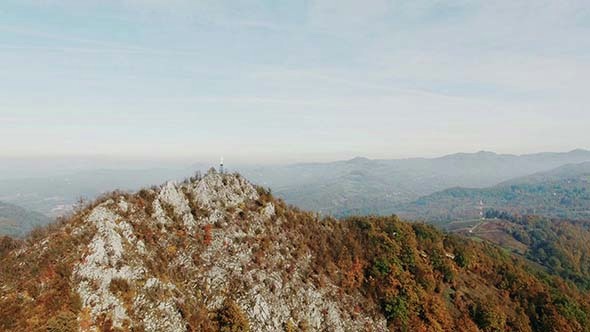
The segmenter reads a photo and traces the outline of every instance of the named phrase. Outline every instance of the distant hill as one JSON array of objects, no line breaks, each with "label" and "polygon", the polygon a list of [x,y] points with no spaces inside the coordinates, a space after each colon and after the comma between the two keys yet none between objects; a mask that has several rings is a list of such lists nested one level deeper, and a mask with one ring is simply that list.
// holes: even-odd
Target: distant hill
[{"label": "distant hill", "polygon": [[44,215],[36,212],[30,211],[15,205],[2,202],[0,202],[0,235],[22,236],[36,226],[48,224],[52,220]]},{"label": "distant hill", "polygon": [[485,209],[493,208],[520,214],[534,214],[569,219],[590,220],[590,162],[576,164],[566,165],[547,172],[542,172],[504,182],[492,187],[480,189],[470,188],[451,188],[421,198],[413,202],[395,207],[391,211],[408,218],[421,219],[437,223],[443,223],[457,219],[479,218],[479,202],[482,201]]},{"label": "distant hill", "polygon": [[413,201],[421,197],[452,187],[463,187],[480,188],[492,186],[510,179],[548,170],[568,164],[590,161],[590,151],[582,150],[574,150],[569,152],[520,155],[497,154],[492,152],[460,153],[432,159],[422,158],[387,160],[372,160],[364,158],[355,158],[350,160],[327,163],[312,163],[281,166],[245,168],[240,170],[246,177],[265,186],[272,188],[275,193],[290,203],[303,208],[337,216],[360,214],[387,214],[392,212],[392,207]]},{"label": "distant hill", "polygon": [[532,184],[540,182],[545,182],[565,180],[573,178],[590,177],[590,162],[581,162],[583,163],[567,164],[546,172],[539,172],[530,175],[509,180],[502,183],[499,185],[509,185]]}]

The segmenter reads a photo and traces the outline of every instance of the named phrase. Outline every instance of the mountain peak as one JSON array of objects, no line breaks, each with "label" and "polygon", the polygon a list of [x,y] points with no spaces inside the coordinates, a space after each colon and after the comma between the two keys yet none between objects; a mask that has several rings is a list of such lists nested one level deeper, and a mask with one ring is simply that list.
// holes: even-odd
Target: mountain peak
[{"label": "mountain peak", "polygon": [[480,150],[480,151],[472,153],[461,152],[447,155],[434,159],[449,160],[461,160],[483,158],[493,158],[499,156],[497,153],[490,151]]},{"label": "mountain peak", "polygon": [[[254,186],[238,174],[224,174],[210,172],[203,176],[179,183],[171,181],[160,186],[141,190],[134,194],[115,192],[88,206],[56,229],[10,256],[16,261],[36,261],[31,257],[42,257],[50,252],[57,256],[36,263],[49,283],[62,277],[54,272],[56,261],[70,272],[60,287],[71,291],[71,302],[80,304],[68,310],[79,313],[80,324],[91,330],[111,326],[118,329],[135,328],[147,331],[185,331],[188,326],[201,331],[220,322],[211,320],[209,312],[228,310],[244,316],[253,331],[281,331],[289,321],[296,325],[305,322],[311,329],[318,330],[331,326],[338,330],[360,330],[366,323],[376,327],[375,331],[386,331],[383,315],[364,313],[353,319],[349,311],[359,300],[341,300],[337,286],[329,281],[322,290],[311,280],[308,272],[312,265],[310,249],[297,248],[293,242],[284,216],[287,206],[273,199],[268,191]],[[0,299],[6,290],[22,282],[15,278],[0,293]],[[46,306],[33,300],[28,306]],[[305,214],[313,221],[313,214]]]}]

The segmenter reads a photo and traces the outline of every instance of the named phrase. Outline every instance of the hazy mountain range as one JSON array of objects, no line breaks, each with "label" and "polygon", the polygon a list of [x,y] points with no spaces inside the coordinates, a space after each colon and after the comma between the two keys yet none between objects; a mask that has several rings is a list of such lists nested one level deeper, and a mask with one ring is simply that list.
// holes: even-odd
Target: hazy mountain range
[{"label": "hazy mountain range", "polygon": [[[575,171],[575,166],[566,166],[590,161],[590,151],[578,149],[568,152],[518,155],[498,154],[491,152],[459,153],[436,158],[422,158],[379,160],[361,158],[325,163],[310,163],[270,166],[227,165],[230,171],[238,171],[253,182],[272,189],[275,194],[290,203],[302,208],[336,216],[401,213],[408,216],[436,221],[462,216],[445,210],[463,210],[475,211],[472,201],[451,201],[445,198],[447,194],[462,192],[474,193],[472,199],[481,198],[473,189],[492,187],[517,178],[521,181],[543,181],[550,176],[556,176],[561,172],[567,174]],[[69,212],[73,204],[81,198],[91,199],[115,189],[131,191],[167,180],[179,180],[215,165],[199,163],[188,167],[141,169],[109,169],[73,171],[48,176],[26,177],[13,177],[0,181],[0,200],[53,217]],[[434,202],[442,202],[446,200],[453,204],[466,206],[448,207]],[[445,193],[435,194],[450,188],[455,188]],[[557,169],[554,173],[537,173]],[[432,214],[424,209],[439,211]],[[14,170],[5,174],[15,174]],[[465,190],[456,187],[471,189]]]},{"label": "hazy mountain range", "polygon": [[582,150],[575,150],[564,153],[544,153],[521,155],[496,154],[491,152],[460,153],[432,159],[422,158],[390,160],[371,160],[364,158],[329,163],[299,164],[280,167],[263,167],[255,169],[246,169],[242,173],[254,182],[272,188],[276,194],[288,202],[304,208],[338,216],[357,214],[387,214],[395,211],[400,204],[408,203],[426,195],[452,187],[462,187],[481,188],[494,185],[514,178],[548,170],[568,164],[590,161],[590,151]]}]

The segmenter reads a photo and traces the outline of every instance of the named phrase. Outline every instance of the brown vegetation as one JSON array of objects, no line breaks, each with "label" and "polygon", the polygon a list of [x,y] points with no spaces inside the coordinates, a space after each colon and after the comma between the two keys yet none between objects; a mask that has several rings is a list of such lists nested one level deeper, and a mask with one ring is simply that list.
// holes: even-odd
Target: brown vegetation
[{"label": "brown vegetation", "polygon": [[[589,241],[573,245],[565,239],[587,239],[587,235],[575,235],[587,228],[559,224],[561,229],[550,228],[558,240],[553,247],[560,255],[555,270],[545,270],[490,243],[479,243],[463,237],[443,233],[428,225],[404,222],[395,217],[354,217],[343,220],[324,218],[286,205],[283,201],[273,198],[269,190],[258,188],[259,199],[229,210],[225,219],[247,229],[248,217],[273,203],[277,214],[248,235],[239,239],[253,248],[253,261],[243,269],[261,269],[269,266],[270,256],[279,252],[284,259],[279,265],[284,279],[296,273],[319,288],[329,283],[338,286],[340,295],[345,294],[360,300],[349,308],[351,317],[362,314],[385,316],[392,331],[590,331],[590,296],[581,284],[568,281],[587,276],[588,266],[574,266],[587,263],[587,257],[575,252],[576,246],[586,247]],[[96,202],[88,205],[66,220],[33,232],[24,242],[0,237],[0,331],[89,331],[92,325],[88,308],[83,308],[70,280],[74,266],[79,263],[83,254],[78,248],[85,248],[95,230],[85,226],[82,232],[73,232]],[[100,201],[123,196],[141,208],[132,223],[133,231],[153,255],[146,262],[146,268],[152,276],[180,284],[187,282],[183,266],[174,266],[170,263],[188,248],[194,249],[189,259],[198,265],[199,255],[213,240],[213,225],[206,224],[193,236],[188,236],[172,206],[162,206],[174,223],[163,225],[143,222],[150,214],[157,192],[145,188],[135,196],[117,192],[104,196]],[[178,301],[176,308],[185,320],[189,331],[248,331],[250,326],[246,315],[235,301],[228,297],[219,310],[210,311],[198,294]],[[112,279],[108,289],[129,307],[138,289],[123,279]],[[285,331],[309,331],[305,321],[285,321]],[[201,217],[207,213],[189,198],[191,214]],[[115,329],[107,316],[95,324],[106,331]],[[310,253],[312,258],[310,267],[300,264]],[[159,290],[145,295],[157,302]],[[573,265],[567,275],[563,274],[565,264]],[[553,262],[547,252],[542,264]],[[538,221],[528,220],[533,225]]]}]

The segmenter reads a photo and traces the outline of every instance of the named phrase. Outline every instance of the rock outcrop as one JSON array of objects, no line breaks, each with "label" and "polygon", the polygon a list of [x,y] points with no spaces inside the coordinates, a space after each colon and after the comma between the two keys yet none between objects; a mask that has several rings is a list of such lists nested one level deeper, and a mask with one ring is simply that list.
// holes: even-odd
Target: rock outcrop
[{"label": "rock outcrop", "polygon": [[[277,214],[275,204],[266,191],[256,188],[239,175],[210,172],[201,178],[181,183],[169,182],[158,188],[145,189],[135,194],[113,194],[82,212],[77,220],[66,224],[67,232],[77,247],[72,252],[73,265],[68,285],[79,298],[80,313],[77,320],[83,331],[99,330],[106,325],[113,329],[155,332],[196,330],[212,317],[230,300],[237,305],[252,331],[282,331],[288,326],[304,326],[312,330],[339,331],[386,331],[386,320],[379,313],[361,314],[351,312],[361,297],[345,293],[330,281],[323,280],[321,286],[316,282],[320,278],[309,273],[313,252],[298,250],[290,241],[288,231],[281,225],[287,221]],[[13,254],[27,256],[27,251]]]}]

